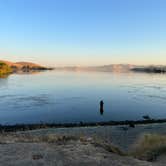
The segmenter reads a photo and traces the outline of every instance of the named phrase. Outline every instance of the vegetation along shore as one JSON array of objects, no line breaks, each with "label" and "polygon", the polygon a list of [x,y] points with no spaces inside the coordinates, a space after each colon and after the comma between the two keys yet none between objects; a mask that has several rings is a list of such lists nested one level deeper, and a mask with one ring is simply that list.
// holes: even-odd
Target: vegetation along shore
[{"label": "vegetation along shore", "polygon": [[27,72],[40,71],[49,70],[53,70],[53,68],[45,67],[34,63],[28,62],[17,62],[15,63],[7,61],[0,60],[0,74],[1,76],[6,75],[13,73]]},{"label": "vegetation along shore", "polygon": [[111,126],[126,125],[133,128],[137,125],[142,124],[147,124],[162,123],[166,123],[166,119],[150,119],[146,120],[142,120],[130,121],[129,120],[123,121],[117,121],[99,122],[89,122],[69,123],[45,123],[41,122],[41,123],[28,124],[24,124],[6,125],[0,125],[0,132],[12,132],[21,131],[32,130],[46,128],[60,128],[67,127],[65,128],[72,127],[88,127],[105,126]]}]

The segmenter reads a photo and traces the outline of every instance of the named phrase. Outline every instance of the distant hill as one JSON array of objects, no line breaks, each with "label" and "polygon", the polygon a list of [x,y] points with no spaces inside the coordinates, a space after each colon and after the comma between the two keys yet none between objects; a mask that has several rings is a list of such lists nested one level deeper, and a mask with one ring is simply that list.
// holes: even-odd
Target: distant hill
[{"label": "distant hill", "polygon": [[44,67],[42,66],[34,63],[28,62],[12,62],[8,61],[0,60],[0,62],[2,62],[6,64],[11,67],[14,66],[18,67],[19,68],[26,66],[33,67]]},{"label": "distant hill", "polygon": [[112,64],[108,65],[98,66],[80,67],[78,66],[66,67],[58,67],[54,69],[58,70],[62,70],[75,71],[91,71],[108,72],[138,72],[155,73],[166,73],[166,66],[162,65],[164,66],[159,65],[143,66],[139,65],[123,64]]},{"label": "distant hill", "polygon": [[[153,65],[151,66],[146,66],[126,64],[109,64],[111,65],[95,66],[86,66],[82,67],[78,66],[75,66],[57,67],[53,69],[58,70],[77,71],[91,71],[108,72],[131,72],[131,71],[135,72],[139,72],[156,73],[166,73],[166,66]],[[1,71],[0,71],[2,74],[2,67],[3,67],[3,72],[5,71],[4,68],[8,68],[8,72],[27,72],[34,71],[47,70],[51,70],[54,68],[48,68],[44,66],[30,62],[12,62],[8,61],[0,60],[1,67]],[[6,66],[2,66],[2,63],[3,65],[5,64]]]},{"label": "distant hill", "polygon": [[13,72],[19,72],[17,71],[27,72],[37,70],[50,70],[53,68],[48,68],[34,63],[28,62],[12,62],[8,61],[0,60],[0,63],[4,63],[5,64],[12,69]]},{"label": "distant hill", "polygon": [[157,66],[151,65],[153,66],[139,66],[132,69],[132,70],[136,72],[140,72],[155,73],[166,73],[166,66],[159,66],[155,65]]},{"label": "distant hill", "polygon": [[45,67],[34,63],[28,62],[16,62],[15,65],[23,66],[36,67]]},{"label": "distant hill", "polygon": [[109,65],[97,66],[81,67],[76,66],[70,67],[58,67],[54,69],[59,70],[63,70],[78,71],[94,71],[109,72],[125,72],[129,71],[135,67],[136,67],[135,65],[125,64],[111,64]]}]

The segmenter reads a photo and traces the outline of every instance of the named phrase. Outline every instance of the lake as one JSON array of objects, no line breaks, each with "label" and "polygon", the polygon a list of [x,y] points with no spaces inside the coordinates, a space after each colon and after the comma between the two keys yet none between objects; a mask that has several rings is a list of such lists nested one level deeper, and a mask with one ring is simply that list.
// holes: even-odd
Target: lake
[{"label": "lake", "polygon": [[[115,120],[141,120],[143,115],[148,115],[152,118],[166,118],[166,75],[162,74],[131,73],[92,72],[80,72],[58,71],[48,71],[34,74],[13,74],[6,78],[0,78],[0,124],[38,123],[41,122],[57,123],[84,122],[95,122]],[[100,113],[99,104],[100,100],[104,100],[104,112],[102,116]]]}]

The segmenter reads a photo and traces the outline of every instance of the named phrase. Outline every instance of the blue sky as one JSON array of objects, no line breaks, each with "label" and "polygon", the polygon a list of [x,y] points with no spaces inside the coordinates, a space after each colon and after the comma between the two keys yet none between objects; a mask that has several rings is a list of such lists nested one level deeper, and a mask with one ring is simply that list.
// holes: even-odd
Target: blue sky
[{"label": "blue sky", "polygon": [[0,59],[3,59],[15,61],[32,61],[49,65],[95,65],[117,63],[150,64],[166,64],[166,1],[164,0],[0,0]]}]

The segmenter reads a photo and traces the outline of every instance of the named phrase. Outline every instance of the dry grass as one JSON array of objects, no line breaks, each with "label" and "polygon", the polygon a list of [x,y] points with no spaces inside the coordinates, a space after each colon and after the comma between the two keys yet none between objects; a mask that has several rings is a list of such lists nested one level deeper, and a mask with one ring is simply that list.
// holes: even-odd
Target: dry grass
[{"label": "dry grass", "polygon": [[131,154],[135,157],[142,160],[153,161],[155,161],[156,160],[158,156],[165,154],[166,154],[166,135],[149,134],[145,134],[138,140],[134,147],[134,149],[132,153]]},{"label": "dry grass", "polygon": [[103,148],[104,149],[109,152],[110,152],[123,156],[125,155],[125,153],[117,147],[100,139],[96,137],[94,137],[94,138],[91,142],[94,146]]},{"label": "dry grass", "polygon": [[63,144],[62,145],[66,144],[70,141],[75,143],[77,141],[81,142],[81,143],[86,145],[87,144],[92,144],[93,146],[102,148],[107,151],[110,152],[120,155],[124,155],[124,153],[118,148],[110,144],[109,144],[102,140],[96,137],[92,138],[91,137],[89,138],[82,136],[77,136],[79,137],[73,136],[69,136],[53,134],[45,135],[39,135],[23,134],[19,134],[9,133],[5,134],[5,133],[0,135],[0,144],[17,143],[54,143],[59,145]]},{"label": "dry grass", "polygon": [[52,134],[39,136],[36,136],[28,134],[3,134],[1,135],[0,136],[0,142],[1,144],[6,143],[16,143],[20,142],[25,143],[66,143],[68,141],[74,141],[79,140],[79,138],[72,136],[65,136]]}]

